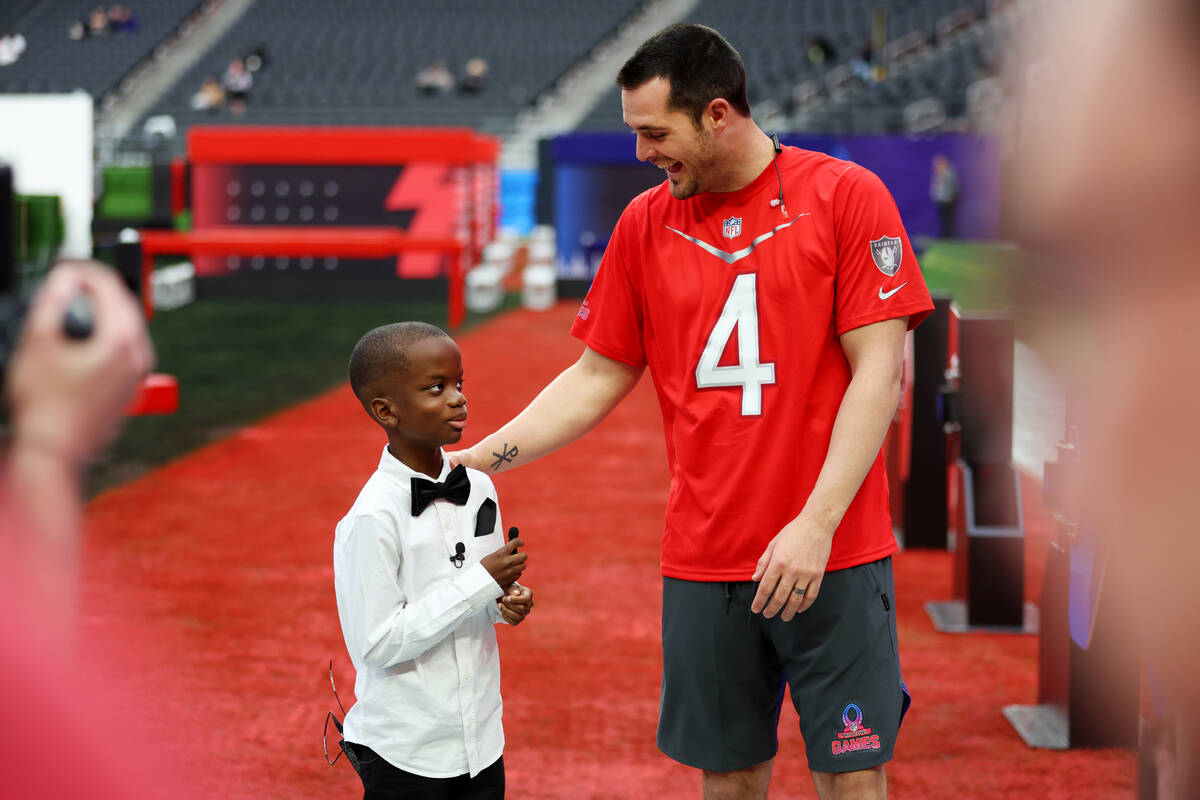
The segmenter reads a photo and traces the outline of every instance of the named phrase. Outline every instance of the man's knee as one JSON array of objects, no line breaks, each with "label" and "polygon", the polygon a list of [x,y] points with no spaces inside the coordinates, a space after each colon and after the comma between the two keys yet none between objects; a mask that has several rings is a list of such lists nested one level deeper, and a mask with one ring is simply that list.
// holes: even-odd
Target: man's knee
[{"label": "man's knee", "polygon": [[887,795],[885,766],[881,765],[870,769],[843,773],[812,772],[814,785],[821,800],[886,800]]},{"label": "man's knee", "polygon": [[703,800],[765,800],[773,766],[773,760],[769,760],[744,769],[721,772],[703,770]]}]

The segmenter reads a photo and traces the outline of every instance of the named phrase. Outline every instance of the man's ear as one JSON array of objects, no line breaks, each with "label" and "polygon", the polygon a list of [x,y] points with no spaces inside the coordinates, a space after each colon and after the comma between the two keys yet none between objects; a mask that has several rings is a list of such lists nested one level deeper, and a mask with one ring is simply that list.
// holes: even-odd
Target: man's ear
[{"label": "man's ear", "polygon": [[705,119],[711,124],[713,132],[718,132],[728,125],[732,108],[727,100],[723,98],[716,98],[710,102],[705,111]]},{"label": "man's ear", "polygon": [[370,407],[373,415],[379,423],[386,427],[394,427],[398,419],[395,409],[390,399],[382,397],[377,397],[370,400]]}]

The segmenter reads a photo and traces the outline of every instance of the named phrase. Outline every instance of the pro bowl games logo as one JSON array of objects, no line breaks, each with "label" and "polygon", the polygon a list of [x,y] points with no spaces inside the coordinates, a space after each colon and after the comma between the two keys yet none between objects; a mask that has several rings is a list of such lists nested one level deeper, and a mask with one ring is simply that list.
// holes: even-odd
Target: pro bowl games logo
[{"label": "pro bowl games logo", "polygon": [[874,261],[879,270],[889,277],[895,275],[901,264],[903,251],[901,242],[899,238],[885,236],[870,242],[871,254]]},{"label": "pro bowl games logo", "polygon": [[723,220],[723,236],[730,239],[733,239],[741,235],[742,229],[742,218],[736,217],[733,217]]},{"label": "pro bowl games logo", "polygon": [[864,750],[880,750],[881,746],[878,735],[873,733],[869,727],[865,727],[862,710],[857,704],[850,702],[844,708],[842,714],[843,730],[837,734],[837,738],[831,743],[833,755],[841,755]]}]

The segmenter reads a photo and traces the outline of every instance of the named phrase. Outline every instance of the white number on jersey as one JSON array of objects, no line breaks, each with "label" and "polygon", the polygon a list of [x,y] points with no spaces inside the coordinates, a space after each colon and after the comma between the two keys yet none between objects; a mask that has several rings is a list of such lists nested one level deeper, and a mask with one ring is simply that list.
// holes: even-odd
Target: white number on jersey
[{"label": "white number on jersey", "polygon": [[[757,416],[762,414],[762,385],[775,383],[774,363],[760,364],[756,282],[756,274],[742,274],[737,276],[720,316],[712,330],[695,370],[697,387],[701,389],[721,387],[738,387],[742,388],[741,411],[742,416]],[[727,366],[717,365],[736,326],[739,364]]]}]

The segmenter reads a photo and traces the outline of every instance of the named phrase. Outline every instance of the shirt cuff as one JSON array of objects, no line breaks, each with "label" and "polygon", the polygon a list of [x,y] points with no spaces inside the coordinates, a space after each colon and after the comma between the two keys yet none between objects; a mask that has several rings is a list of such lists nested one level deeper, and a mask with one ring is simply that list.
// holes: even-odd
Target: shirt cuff
[{"label": "shirt cuff", "polygon": [[503,593],[501,588],[492,577],[490,573],[479,563],[475,563],[466,570],[455,583],[465,596],[472,610],[477,610],[498,599]]},{"label": "shirt cuff", "polygon": [[[504,616],[499,609],[499,603],[504,597],[502,596],[488,606],[489,613],[496,624],[512,625]],[[523,588],[523,586],[514,580],[513,587]]]}]

